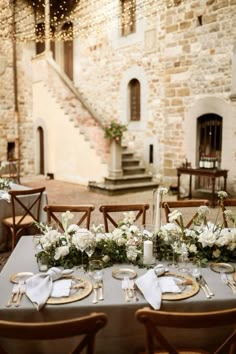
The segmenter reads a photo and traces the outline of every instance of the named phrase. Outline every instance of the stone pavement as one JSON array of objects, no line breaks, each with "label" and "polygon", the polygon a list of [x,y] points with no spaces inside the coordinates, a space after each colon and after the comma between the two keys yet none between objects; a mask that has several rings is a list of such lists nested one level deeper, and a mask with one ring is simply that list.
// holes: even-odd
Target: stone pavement
[{"label": "stone pavement", "polygon": [[[115,196],[104,195],[99,193],[91,192],[86,186],[82,186],[78,184],[71,183],[55,180],[47,179],[42,176],[34,176],[32,177],[21,177],[21,184],[36,188],[44,186],[46,187],[48,198],[48,203],[53,204],[92,204],[96,207],[91,216],[91,222],[99,223],[103,222],[101,213],[99,210],[99,206],[103,204],[124,204],[147,203],[151,206],[147,213],[147,223],[152,223],[153,209],[153,191],[151,190]],[[191,208],[194,210],[186,210],[186,208],[182,211],[184,218],[189,219],[193,216],[196,211],[196,208]],[[176,200],[176,195],[169,194],[164,196],[164,200]],[[214,219],[217,209],[216,207],[215,209],[211,209],[211,219]]]}]

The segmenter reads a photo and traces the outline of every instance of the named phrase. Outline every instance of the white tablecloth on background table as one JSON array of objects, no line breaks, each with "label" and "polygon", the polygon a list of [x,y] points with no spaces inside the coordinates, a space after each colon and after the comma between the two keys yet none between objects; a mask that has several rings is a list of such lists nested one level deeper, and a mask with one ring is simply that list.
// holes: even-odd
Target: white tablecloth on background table
[{"label": "white tablecloth on background table", "polygon": [[[0,251],[4,251],[5,244],[4,246],[3,241],[3,228],[1,220],[4,218],[11,217],[12,215],[12,207],[10,203],[3,199],[0,199]],[[46,214],[43,210],[44,207],[47,203],[47,194],[45,191],[42,198],[42,199],[40,218],[41,221],[46,222]],[[29,187],[25,186],[13,183],[11,189],[14,190],[23,190],[32,189]],[[25,196],[20,197],[22,198],[26,198],[30,200],[31,197]]]}]

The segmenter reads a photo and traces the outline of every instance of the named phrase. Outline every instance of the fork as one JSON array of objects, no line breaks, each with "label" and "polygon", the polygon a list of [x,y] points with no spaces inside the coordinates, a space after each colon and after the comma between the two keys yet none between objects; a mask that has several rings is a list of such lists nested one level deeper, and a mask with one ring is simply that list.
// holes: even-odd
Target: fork
[{"label": "fork", "polygon": [[234,294],[235,292],[236,294],[236,288],[234,284],[230,281],[226,273],[221,273],[221,278],[222,282],[230,287]]},{"label": "fork", "polygon": [[25,281],[20,281],[19,284],[19,289],[17,299],[15,305],[15,307],[19,307],[21,303],[22,298],[25,293],[26,288]]},{"label": "fork", "polygon": [[17,295],[18,297],[19,288],[19,284],[14,284],[10,297],[6,305],[4,306],[8,307],[12,306],[12,304],[16,301],[15,299]]},{"label": "fork", "polygon": [[122,282],[122,289],[124,290],[125,294],[125,301],[128,302],[130,301],[129,292],[129,286],[128,281],[127,279],[123,279]]}]

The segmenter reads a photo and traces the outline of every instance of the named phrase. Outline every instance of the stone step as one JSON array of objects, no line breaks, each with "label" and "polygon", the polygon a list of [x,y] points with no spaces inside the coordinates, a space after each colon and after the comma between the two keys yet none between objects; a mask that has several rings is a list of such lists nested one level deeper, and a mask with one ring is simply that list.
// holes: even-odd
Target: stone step
[{"label": "stone step", "polygon": [[152,175],[146,174],[141,174],[137,175],[130,175],[119,177],[121,178],[115,177],[105,177],[105,184],[110,185],[123,185],[129,183],[129,184],[136,183],[143,183],[152,181]]},{"label": "stone step", "polygon": [[140,160],[139,159],[131,158],[125,158],[127,159],[122,159],[122,167],[137,166],[141,165],[140,164]]},{"label": "stone step", "polygon": [[145,168],[144,167],[136,166],[132,166],[128,167],[123,167],[123,174],[126,175],[142,174],[146,173],[145,172]]},{"label": "stone step", "polygon": [[104,183],[89,182],[88,186],[91,192],[92,191],[97,192],[102,194],[111,195],[119,195],[129,193],[138,192],[148,190],[152,190],[158,188],[158,183],[152,181],[152,182],[141,183],[137,183],[118,185],[108,185]]}]

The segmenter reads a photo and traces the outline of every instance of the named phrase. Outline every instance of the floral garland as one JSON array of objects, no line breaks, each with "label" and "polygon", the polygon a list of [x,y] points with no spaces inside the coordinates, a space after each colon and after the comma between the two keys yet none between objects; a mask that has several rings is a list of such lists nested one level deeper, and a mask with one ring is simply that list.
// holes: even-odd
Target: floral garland
[{"label": "floral garland", "polygon": [[61,266],[65,268],[71,268],[82,263],[86,267],[88,264],[89,258],[86,253],[86,248],[90,247],[92,243],[96,245],[92,257],[103,261],[104,266],[110,266],[115,263],[130,263],[142,266],[142,248],[144,240],[152,238],[153,234],[144,230],[143,232],[134,224],[135,218],[134,212],[124,213],[124,218],[114,230],[110,233],[103,233],[103,223],[97,226],[93,225],[90,231],[74,224],[68,225],[69,220],[74,216],[68,211],[62,214],[62,223],[64,231],[63,234],[52,226],[49,226],[42,223],[36,224],[43,234],[39,239],[40,250],[36,255],[37,259],[46,264],[50,267],[55,266]]},{"label": "floral garland", "polygon": [[[222,223],[217,222],[220,210],[218,212],[215,223],[208,221],[206,221],[209,215],[209,208],[206,206],[200,206],[197,211],[197,215],[194,221],[192,228],[184,228],[182,213],[176,210],[169,214],[169,223],[161,227],[157,239],[157,255],[160,260],[170,258],[175,254],[179,258],[185,253],[186,256],[194,260],[202,265],[206,265],[209,261],[226,262],[236,258],[236,218],[230,210],[226,210],[224,214],[228,221],[232,223],[232,228],[224,228]],[[222,200],[227,197],[227,193],[223,191],[218,192],[218,197]]]}]

